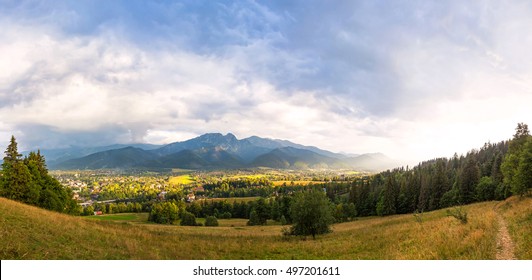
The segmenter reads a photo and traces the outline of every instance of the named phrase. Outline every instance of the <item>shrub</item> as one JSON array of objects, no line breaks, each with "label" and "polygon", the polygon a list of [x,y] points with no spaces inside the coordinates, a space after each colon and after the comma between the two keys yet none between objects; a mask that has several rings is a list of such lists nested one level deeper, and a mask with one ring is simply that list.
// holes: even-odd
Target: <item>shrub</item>
[{"label": "shrub", "polygon": [[205,222],[205,226],[217,226],[219,225],[218,222],[217,218],[213,216],[207,216]]},{"label": "shrub", "polygon": [[448,209],[447,211],[447,215],[450,216],[451,216],[457,219],[463,224],[467,224],[468,220],[468,213],[460,207],[455,207],[451,209]]},{"label": "shrub", "polygon": [[196,226],[199,224],[196,222],[196,218],[193,213],[187,212],[185,211],[182,216],[181,219],[180,225],[183,226]]}]

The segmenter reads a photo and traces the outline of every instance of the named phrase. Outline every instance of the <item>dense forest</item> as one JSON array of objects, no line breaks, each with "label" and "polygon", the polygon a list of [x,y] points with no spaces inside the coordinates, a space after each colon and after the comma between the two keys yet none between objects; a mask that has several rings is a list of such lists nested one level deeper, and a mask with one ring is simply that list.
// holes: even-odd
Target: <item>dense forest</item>
[{"label": "dense forest", "polygon": [[427,211],[458,205],[490,200],[501,200],[513,195],[523,195],[530,191],[532,184],[532,141],[527,124],[520,123],[512,140],[494,144],[488,143],[478,150],[472,150],[464,156],[454,155],[451,159],[439,158],[423,162],[412,168],[406,167],[399,168],[363,178],[355,179],[352,183],[348,201],[355,204],[358,216],[381,215],[386,215]]}]

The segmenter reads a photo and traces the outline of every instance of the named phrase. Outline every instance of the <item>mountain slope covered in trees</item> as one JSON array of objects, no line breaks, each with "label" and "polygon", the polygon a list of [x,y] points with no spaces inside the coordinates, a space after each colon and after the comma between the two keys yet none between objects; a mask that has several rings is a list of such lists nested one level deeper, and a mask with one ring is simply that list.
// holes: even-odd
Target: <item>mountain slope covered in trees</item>
[{"label": "mountain slope covered in trees", "polygon": [[386,215],[428,211],[456,205],[462,205],[480,201],[497,200],[502,200],[512,195],[523,195],[531,191],[532,185],[532,138],[526,124],[519,124],[512,140],[494,144],[488,143],[477,150],[472,150],[464,156],[454,155],[451,159],[439,158],[423,162],[412,168],[406,167],[397,168],[366,177],[353,180],[348,202],[355,203],[359,215],[363,216],[378,215]]}]

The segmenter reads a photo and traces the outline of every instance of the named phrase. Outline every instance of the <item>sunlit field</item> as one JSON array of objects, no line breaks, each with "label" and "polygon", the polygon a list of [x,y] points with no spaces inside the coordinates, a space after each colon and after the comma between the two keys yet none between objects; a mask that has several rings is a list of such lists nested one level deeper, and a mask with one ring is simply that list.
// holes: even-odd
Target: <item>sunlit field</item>
[{"label": "sunlit field", "polygon": [[496,251],[497,225],[497,210],[506,218],[516,244],[518,258],[530,260],[532,198],[511,198],[505,202],[485,202],[463,207],[469,213],[469,222],[463,225],[455,218],[447,216],[445,209],[424,213],[421,219],[416,219],[410,214],[381,217],[370,217],[334,225],[332,233],[320,236],[315,239],[281,235],[282,226],[271,223],[265,226],[247,226],[244,219],[219,219],[220,227],[187,227],[175,225],[160,225],[147,222],[147,214],[123,214],[94,217],[74,217],[44,210],[1,198],[0,209],[1,236],[0,253],[2,259],[494,259]]}]

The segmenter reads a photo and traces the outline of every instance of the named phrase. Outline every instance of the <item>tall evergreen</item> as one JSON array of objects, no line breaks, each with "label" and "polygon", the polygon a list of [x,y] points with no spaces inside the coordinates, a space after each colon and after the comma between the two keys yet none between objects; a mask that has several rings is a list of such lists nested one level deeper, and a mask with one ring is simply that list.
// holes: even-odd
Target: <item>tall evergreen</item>
[{"label": "tall evergreen", "polygon": [[39,195],[38,189],[33,183],[31,179],[31,175],[27,167],[21,159],[22,155],[18,153],[17,143],[15,138],[13,135],[5,152],[4,161],[2,165],[3,174],[1,179],[2,183],[1,195],[8,198],[26,203],[35,205],[38,203]]},{"label": "tall evergreen", "polygon": [[473,154],[470,154],[467,158],[466,163],[463,169],[460,184],[460,194],[459,198],[461,203],[466,204],[474,202],[475,194],[475,189],[480,179],[480,170],[476,161]]}]

